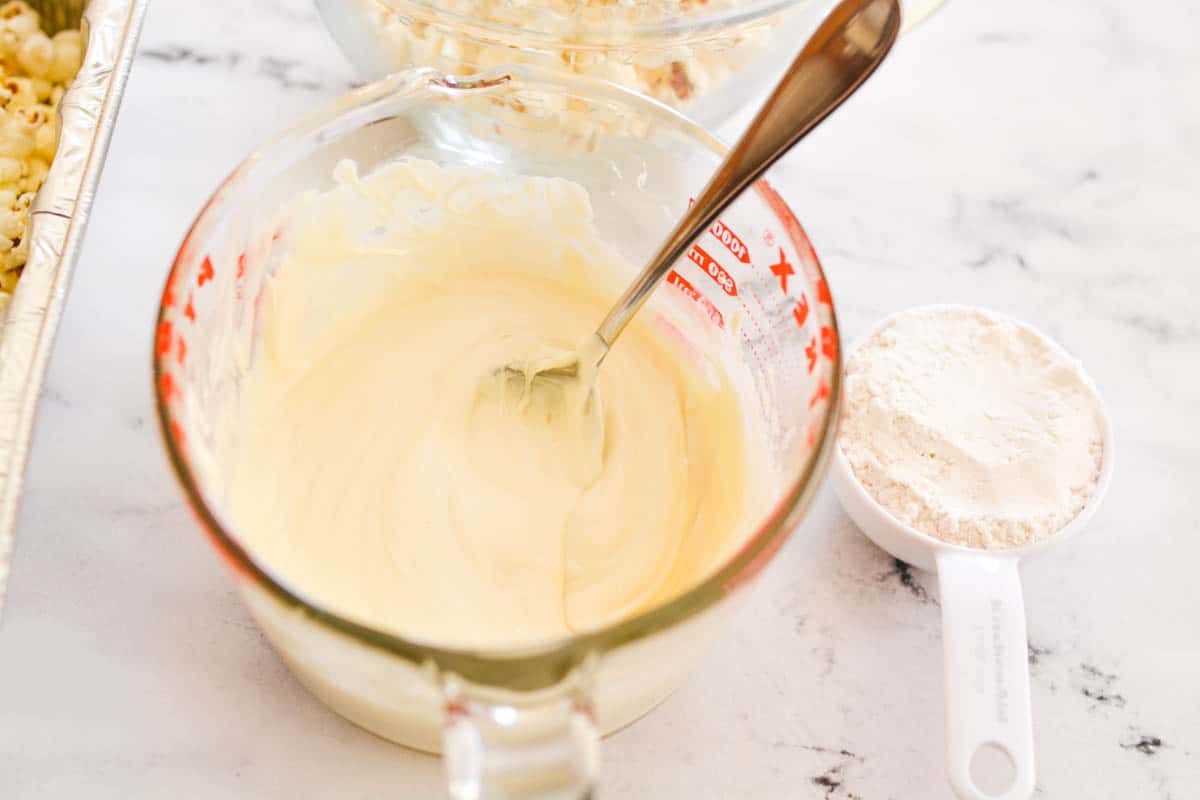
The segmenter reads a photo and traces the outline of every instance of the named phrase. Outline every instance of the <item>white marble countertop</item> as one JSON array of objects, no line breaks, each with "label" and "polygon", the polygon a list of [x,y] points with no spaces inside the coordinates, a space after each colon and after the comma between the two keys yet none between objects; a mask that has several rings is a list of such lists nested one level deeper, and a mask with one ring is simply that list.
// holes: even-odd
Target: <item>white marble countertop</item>
[{"label": "white marble countertop", "polygon": [[[946,10],[900,44],[880,75],[790,158],[778,180],[825,262],[848,336],[891,310],[933,301],[977,302],[1017,315],[1053,334],[1084,361],[1103,391],[1115,424],[1118,462],[1113,488],[1088,533],[1025,569],[1040,797],[1185,799],[1200,793],[1200,514],[1191,499],[1200,484],[1200,325],[1193,311],[1200,288],[1200,117],[1193,12],[1179,2],[951,0]],[[200,535],[165,462],[152,414],[149,369],[152,320],[162,282],[186,226],[217,182],[253,145],[348,87],[354,76],[319,24],[309,0],[157,0],[150,12],[41,404],[0,646],[0,798],[368,798],[437,796],[439,764],[353,728],[309,697],[291,678],[242,610],[221,564]],[[827,489],[765,577],[736,626],[668,703],[606,742],[603,797],[945,799],[939,604],[934,580],[889,559],[854,530]]]}]

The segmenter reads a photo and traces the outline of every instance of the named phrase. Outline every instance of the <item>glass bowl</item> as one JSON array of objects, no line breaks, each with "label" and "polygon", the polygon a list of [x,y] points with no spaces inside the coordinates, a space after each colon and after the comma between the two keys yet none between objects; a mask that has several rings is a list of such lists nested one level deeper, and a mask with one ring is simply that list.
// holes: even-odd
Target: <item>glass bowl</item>
[{"label": "glass bowl", "polygon": [[[830,5],[826,0],[560,0],[548,3],[518,0],[315,0],[326,25],[349,59],[362,74],[374,79],[408,66],[431,66],[451,74],[467,75],[510,64],[529,64],[610,80],[678,109],[708,126],[718,125],[774,83],[814,26],[814,16]],[[912,0],[904,5],[906,27],[931,13],[944,0]]]},{"label": "glass bowl", "polygon": [[200,211],[169,272],[158,313],[153,362],[157,407],[167,454],[203,529],[230,568],[242,598],[264,633],[303,684],[336,711],[370,731],[415,748],[444,753],[453,797],[581,796],[596,778],[599,735],[626,725],[661,701],[680,681],[758,574],[793,531],[818,487],[832,443],[841,370],[833,302],[817,258],[795,216],[765,180],[743,195],[683,258],[643,311],[689,351],[723,355],[733,366],[748,430],[763,457],[761,502],[753,507],[753,528],[731,549],[713,558],[705,577],[680,594],[610,626],[519,649],[454,649],[336,614],[254,556],[227,514],[227,487],[216,453],[249,364],[255,359],[258,306],[266,280],[284,265],[291,239],[286,209],[298,193],[331,188],[335,164],[353,157],[364,173],[402,156],[420,157],[442,164],[482,166],[505,173],[567,177],[588,189],[600,234],[634,266],[646,259],[722,158],[725,148],[702,128],[667,108],[607,82],[520,68],[462,81],[428,69],[408,71],[355,91],[266,145],[237,168]]}]

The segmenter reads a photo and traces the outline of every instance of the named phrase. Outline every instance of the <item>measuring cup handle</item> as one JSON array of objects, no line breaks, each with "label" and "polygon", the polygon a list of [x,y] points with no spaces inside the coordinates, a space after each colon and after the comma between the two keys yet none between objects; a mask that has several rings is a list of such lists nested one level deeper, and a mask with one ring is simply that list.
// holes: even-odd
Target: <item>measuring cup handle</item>
[{"label": "measuring cup handle", "polygon": [[528,697],[516,695],[490,697],[452,686],[446,689],[446,726],[443,733],[443,760],[451,800],[588,800],[592,799],[600,761],[599,736],[589,699],[578,690],[564,692],[553,690]]},{"label": "measuring cup handle", "polygon": [[[958,797],[967,800],[1026,800],[1034,792],[1035,780],[1026,626],[1017,559],[986,554],[948,553],[937,556],[937,564],[941,596],[945,661],[948,767],[950,784]],[[1010,758],[1014,776],[1006,791],[985,794],[972,776],[972,763],[977,757],[1002,762]]]}]

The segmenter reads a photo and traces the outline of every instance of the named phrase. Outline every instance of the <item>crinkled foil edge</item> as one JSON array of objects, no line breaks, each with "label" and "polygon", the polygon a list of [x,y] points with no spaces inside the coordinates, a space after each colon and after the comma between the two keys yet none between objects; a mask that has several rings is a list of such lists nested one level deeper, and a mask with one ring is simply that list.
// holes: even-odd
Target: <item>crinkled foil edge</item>
[{"label": "crinkled foil edge", "polygon": [[4,598],[15,540],[14,529],[36,413],[56,332],[80,247],[149,0],[92,0],[84,7],[82,24],[87,40],[84,64],[62,101],[62,131],[58,151],[33,207],[29,231],[31,239],[28,260],[0,330],[0,615],[4,607]]}]

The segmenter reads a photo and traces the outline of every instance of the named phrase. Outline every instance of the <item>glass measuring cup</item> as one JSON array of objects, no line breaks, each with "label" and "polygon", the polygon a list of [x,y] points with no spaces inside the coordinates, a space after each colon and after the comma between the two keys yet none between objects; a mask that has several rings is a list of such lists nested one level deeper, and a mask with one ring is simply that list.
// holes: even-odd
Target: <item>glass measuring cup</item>
[{"label": "glass measuring cup", "polygon": [[662,106],[605,82],[520,69],[458,80],[428,69],[405,72],[360,89],[280,137],[246,160],[209,199],[180,248],[165,287],[158,316],[153,365],[159,414],[168,455],[204,529],[235,575],[241,596],[265,634],[302,683],[346,718],[386,738],[430,752],[444,751],[451,794],[457,798],[549,796],[573,797],[586,793],[598,770],[598,736],[630,723],[672,691],[744,592],[739,592],[768,562],[801,518],[819,483],[831,445],[841,366],[832,299],[814,252],[791,212],[764,181],[731,207],[677,266],[645,312],[663,321],[663,331],[696,352],[721,352],[737,370],[747,424],[759,431],[751,446],[763,448],[765,498],[754,510],[755,528],[697,584],[663,603],[614,625],[522,649],[463,650],[417,641],[333,613],[253,557],[228,519],[217,447],[255,348],[257,309],[264,282],[281,264],[291,242],[286,204],[301,192],[332,186],[334,165],[349,156],[364,172],[403,155],[506,172],[563,176],[588,188],[600,233],[635,266],[641,264],[719,162],[724,147],[701,128]]}]

